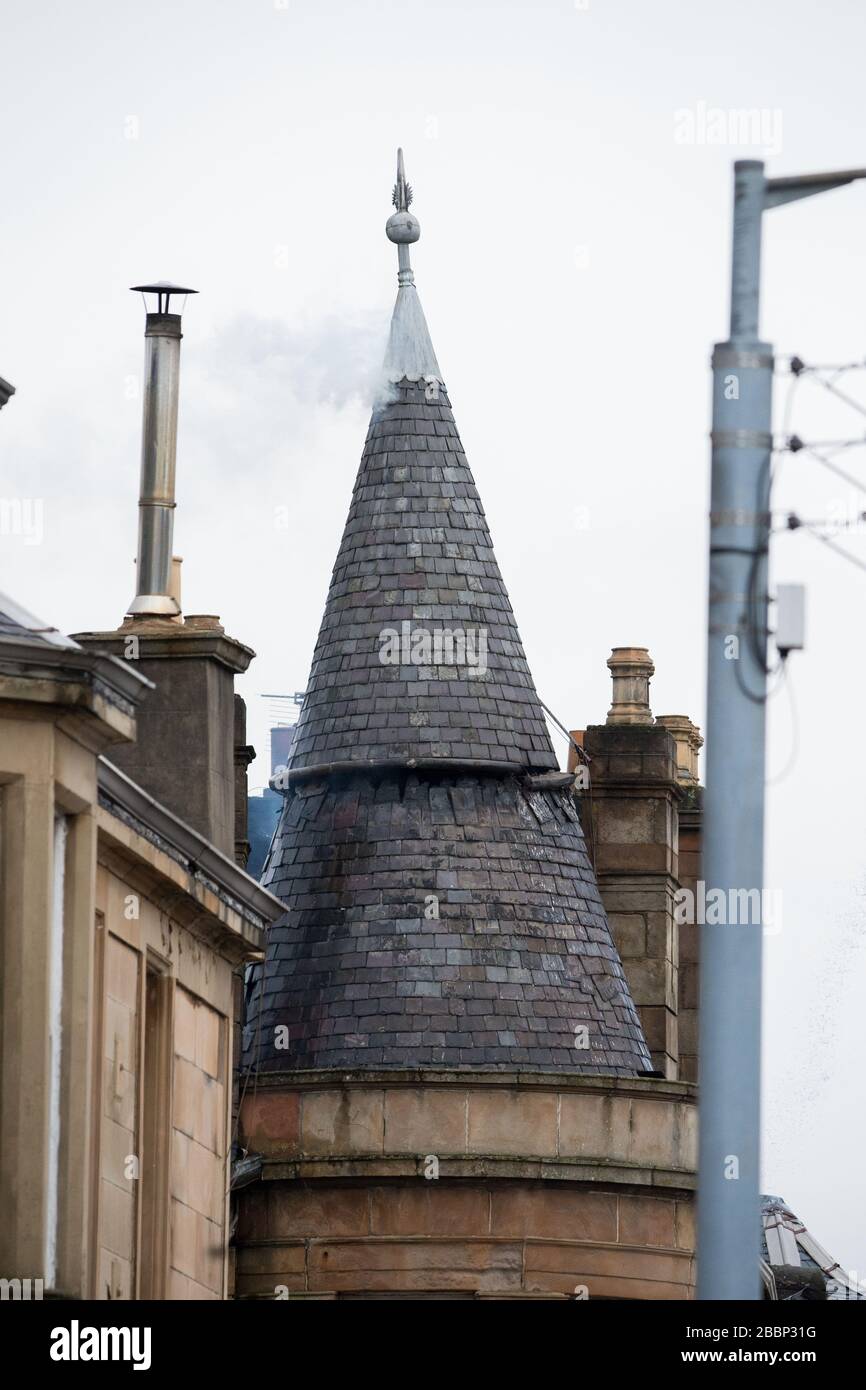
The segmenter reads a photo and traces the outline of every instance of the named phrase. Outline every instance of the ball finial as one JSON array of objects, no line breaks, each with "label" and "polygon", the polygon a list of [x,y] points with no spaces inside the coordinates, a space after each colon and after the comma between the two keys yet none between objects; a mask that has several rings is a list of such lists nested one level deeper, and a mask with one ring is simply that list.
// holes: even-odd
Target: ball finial
[{"label": "ball finial", "polygon": [[409,211],[401,211],[391,215],[386,224],[386,234],[389,240],[398,244],[410,244],[418,241],[420,237],[420,223]]},{"label": "ball finial", "polygon": [[405,179],[402,148],[398,149],[397,178],[391,198],[397,211],[386,222],[386,234],[391,241],[399,245],[404,245],[417,242],[420,236],[420,223],[408,209],[413,197],[412,188]]}]

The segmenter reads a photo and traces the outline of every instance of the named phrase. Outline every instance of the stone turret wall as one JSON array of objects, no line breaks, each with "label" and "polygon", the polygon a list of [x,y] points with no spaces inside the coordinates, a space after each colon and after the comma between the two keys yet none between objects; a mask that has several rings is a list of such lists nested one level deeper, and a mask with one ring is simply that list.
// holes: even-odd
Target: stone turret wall
[{"label": "stone turret wall", "polygon": [[583,1298],[680,1299],[692,1297],[694,1278],[695,1107],[693,1087],[656,1080],[625,1081],[564,1075],[433,1072],[289,1073],[264,1078],[242,1106],[243,1143],[263,1155],[263,1181],[245,1190],[237,1236],[237,1288],[239,1297]]}]

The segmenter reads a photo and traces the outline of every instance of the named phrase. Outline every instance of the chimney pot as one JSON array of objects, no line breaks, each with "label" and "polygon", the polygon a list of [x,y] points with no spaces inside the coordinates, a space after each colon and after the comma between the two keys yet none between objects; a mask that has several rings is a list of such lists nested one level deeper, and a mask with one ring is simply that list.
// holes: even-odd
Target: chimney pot
[{"label": "chimney pot", "polygon": [[613,689],[613,698],[606,722],[610,725],[651,725],[653,721],[649,700],[649,683],[655,669],[647,649],[636,647],[621,647],[613,649],[607,663],[612,675]]},{"label": "chimney pot", "polygon": [[655,721],[657,725],[668,729],[675,739],[677,751],[677,779],[680,784],[690,786],[699,785],[698,753],[704,742],[697,726],[687,716],[681,715],[658,716]]}]

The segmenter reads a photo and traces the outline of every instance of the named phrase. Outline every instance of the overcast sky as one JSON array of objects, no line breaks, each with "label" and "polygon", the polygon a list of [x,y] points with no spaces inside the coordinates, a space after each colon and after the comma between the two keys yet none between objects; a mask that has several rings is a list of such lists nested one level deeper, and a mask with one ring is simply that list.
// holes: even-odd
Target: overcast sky
[{"label": "overcast sky", "polygon": [[[244,680],[259,787],[266,780],[267,718],[261,692],[303,689],[359,458],[396,287],[396,253],[383,234],[400,142],[423,234],[412,254],[418,288],[541,698],[572,728],[603,721],[611,696],[606,660],[613,645],[646,645],[654,658],[653,711],[704,719],[709,350],[726,333],[731,161],[765,155],[774,174],[866,165],[862,72],[866,25],[860,0],[729,0],[723,7],[687,0],[509,3],[335,0],[1,1],[0,67],[4,135],[0,236],[0,374],[19,388],[0,418],[0,495],[42,503],[42,536],[0,536],[3,589],[66,632],[118,625],[134,590],[144,311],[126,287],[154,277],[196,286],[184,323],[175,551],[184,557],[184,610],[214,613],[259,655]],[[866,652],[862,631],[866,576],[803,533],[774,542],[774,577],[808,584],[808,645],[770,709],[769,794],[766,884],[784,892],[783,931],[767,940],[764,1189],[784,1196],[829,1251],[865,1279],[863,989],[866,964],[866,827],[864,823]],[[766,220],[763,332],[779,350],[817,362],[849,362],[866,356],[866,185],[772,212]],[[858,493],[802,455],[784,462],[774,503],[814,519],[857,513]],[[864,421],[804,382],[791,407],[791,429],[810,439],[858,437]],[[863,450],[849,450],[843,464],[866,481]],[[727,112],[755,109],[754,129],[741,131]],[[866,541],[855,531],[843,543],[866,562]],[[845,385],[866,401],[858,374]]]}]

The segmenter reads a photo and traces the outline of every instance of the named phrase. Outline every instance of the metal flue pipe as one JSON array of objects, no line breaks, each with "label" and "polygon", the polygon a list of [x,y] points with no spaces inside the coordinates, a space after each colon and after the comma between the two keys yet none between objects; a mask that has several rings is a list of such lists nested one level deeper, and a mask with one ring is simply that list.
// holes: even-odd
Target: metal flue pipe
[{"label": "metal flue pipe", "polygon": [[153,301],[157,310],[147,312],[145,335],[145,358],[136,596],[127,611],[130,616],[177,617],[181,610],[172,593],[172,560],[180,354],[181,314],[169,312],[171,296],[196,292],[162,282],[153,285],[134,287],[142,292],[149,310]]}]

